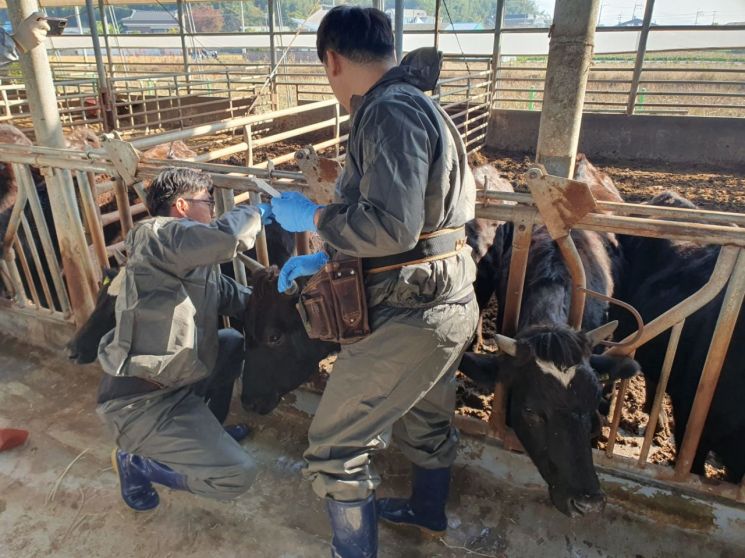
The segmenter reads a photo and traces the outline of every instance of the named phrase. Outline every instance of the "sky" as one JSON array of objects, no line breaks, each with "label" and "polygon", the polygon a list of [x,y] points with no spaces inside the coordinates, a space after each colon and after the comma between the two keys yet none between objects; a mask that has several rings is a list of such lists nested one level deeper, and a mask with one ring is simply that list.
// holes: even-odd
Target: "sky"
[{"label": "sky", "polygon": [[[745,22],[745,0],[708,0],[704,2],[700,0],[656,0],[653,15],[653,22],[659,24],[695,24],[698,17],[698,24],[725,24],[731,22]],[[634,15],[639,18],[643,18],[644,8],[644,0],[601,0],[600,22],[607,25],[618,23],[620,14],[621,21],[627,21]],[[549,14],[553,13],[555,0],[536,0],[538,5]]]}]

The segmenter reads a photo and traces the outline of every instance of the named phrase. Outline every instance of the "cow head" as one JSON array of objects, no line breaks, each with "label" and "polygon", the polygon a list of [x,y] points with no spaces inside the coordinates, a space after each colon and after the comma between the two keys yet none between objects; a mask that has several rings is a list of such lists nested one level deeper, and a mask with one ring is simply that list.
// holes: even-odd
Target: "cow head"
[{"label": "cow head", "polygon": [[242,385],[241,402],[246,410],[266,414],[273,410],[285,394],[297,388],[317,372],[319,362],[338,347],[331,343],[309,339],[296,307],[298,297],[279,293],[277,289],[278,272],[276,266],[253,272],[250,281],[253,291],[244,319],[244,328],[246,351]]},{"label": "cow head", "polygon": [[600,336],[607,336],[608,331],[580,332],[565,326],[540,325],[526,328],[514,339],[498,336],[498,342],[501,352],[493,355],[465,353],[460,370],[481,384],[500,382],[510,390],[508,414],[510,423],[531,459],[548,485],[551,501],[558,510],[570,517],[603,510],[605,499],[592,460],[591,439],[599,434],[600,424],[597,411],[601,396],[601,386],[598,375],[607,376],[609,380],[632,376],[639,370],[638,364],[631,359],[592,355],[592,348]]},{"label": "cow head", "polygon": [[69,358],[79,364],[88,364],[94,362],[97,357],[99,343],[104,335],[115,327],[115,312],[116,296],[119,291],[124,274],[124,268],[118,270],[105,270],[103,282],[98,294],[95,308],[85,323],[78,329],[73,337],[66,346]]}]

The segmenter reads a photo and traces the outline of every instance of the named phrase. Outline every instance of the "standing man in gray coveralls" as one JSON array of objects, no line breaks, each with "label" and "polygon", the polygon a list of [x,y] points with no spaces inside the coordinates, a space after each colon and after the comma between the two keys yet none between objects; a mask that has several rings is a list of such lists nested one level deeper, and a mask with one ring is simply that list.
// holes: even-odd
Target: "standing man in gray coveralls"
[{"label": "standing man in gray coveralls", "polygon": [[212,179],[206,174],[188,169],[166,169],[151,183],[146,203],[153,218],[139,223],[126,237],[128,259],[116,301],[116,328],[103,337],[99,346],[99,360],[104,371],[98,394],[98,413],[114,433],[118,448],[112,454],[113,465],[119,476],[122,498],[129,507],[139,512],[155,508],[160,501],[152,483],[213,498],[227,499],[239,496],[250,487],[257,473],[253,460],[237,442],[248,434],[244,424],[224,429],[205,403],[204,393],[211,384],[226,384],[228,397],[243,365],[244,344],[241,334],[232,329],[218,330],[218,315],[242,317],[251,290],[220,274],[216,265],[232,260],[237,252],[252,248],[263,223],[272,215],[269,205],[254,207],[240,205],[213,221]]},{"label": "standing man in gray coveralls", "polygon": [[[334,94],[352,118],[344,170],[338,183],[336,202],[321,208],[297,192],[272,199],[274,218],[288,231],[317,231],[331,251],[362,258],[372,334],[342,348],[309,431],[309,447],[305,454],[308,475],[317,494],[325,498],[333,532],[332,555],[345,558],[377,556],[377,518],[441,533],[447,529],[445,506],[459,436],[453,424],[456,388],[455,371],[476,327],[478,314],[472,287],[476,269],[466,244],[462,226],[474,216],[475,189],[463,142],[448,115],[423,92],[434,89],[441,68],[441,55],[434,49],[418,49],[396,64],[390,19],[377,9],[338,5],[327,13],[317,32],[317,48]],[[392,437],[414,465],[411,498],[374,500],[374,492],[380,481],[371,464],[371,453],[387,447]],[[280,273],[279,289],[284,291],[295,278],[316,273],[329,259],[327,251],[289,259]]]}]

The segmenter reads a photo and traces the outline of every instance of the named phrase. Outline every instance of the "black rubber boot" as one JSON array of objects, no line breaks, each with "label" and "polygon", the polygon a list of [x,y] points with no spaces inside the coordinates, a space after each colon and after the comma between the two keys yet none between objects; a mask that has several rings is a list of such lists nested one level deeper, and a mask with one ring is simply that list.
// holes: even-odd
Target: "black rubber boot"
[{"label": "black rubber boot", "polygon": [[331,558],[377,558],[378,536],[376,509],[376,503],[373,494],[364,500],[348,502],[342,502],[327,498],[326,503],[333,534],[331,549]]},{"label": "black rubber boot", "polygon": [[188,490],[185,476],[174,471],[169,467],[152,459],[128,453],[115,449],[112,455],[112,464],[119,477],[122,497],[126,504],[135,511],[147,511],[159,506],[159,497],[151,483],[157,483],[178,490]]},{"label": "black rubber boot", "polygon": [[445,507],[449,493],[450,477],[451,468],[425,469],[414,465],[412,483],[412,493],[410,499],[396,498],[384,498],[377,501],[377,508],[378,516],[389,523],[400,525],[414,526],[434,535],[443,535],[447,529],[447,518],[445,512]]}]

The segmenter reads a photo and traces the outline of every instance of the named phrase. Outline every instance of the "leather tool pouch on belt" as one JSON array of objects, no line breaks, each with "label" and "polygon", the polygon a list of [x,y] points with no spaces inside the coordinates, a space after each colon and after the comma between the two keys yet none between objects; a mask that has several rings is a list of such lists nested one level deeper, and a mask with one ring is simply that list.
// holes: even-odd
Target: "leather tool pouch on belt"
[{"label": "leather tool pouch on belt", "polygon": [[466,245],[465,232],[463,227],[444,229],[421,235],[415,247],[406,252],[386,257],[359,259],[339,255],[309,280],[302,292],[297,306],[309,337],[342,344],[350,344],[363,338],[371,332],[368,321],[368,312],[363,273],[372,274],[394,270],[409,265],[429,262],[450,257],[459,253]]},{"label": "leather tool pouch on belt", "polygon": [[360,340],[369,334],[368,313],[361,259],[357,258],[342,257],[329,262],[307,282],[301,293],[297,306],[309,338],[344,344],[348,344]]}]

